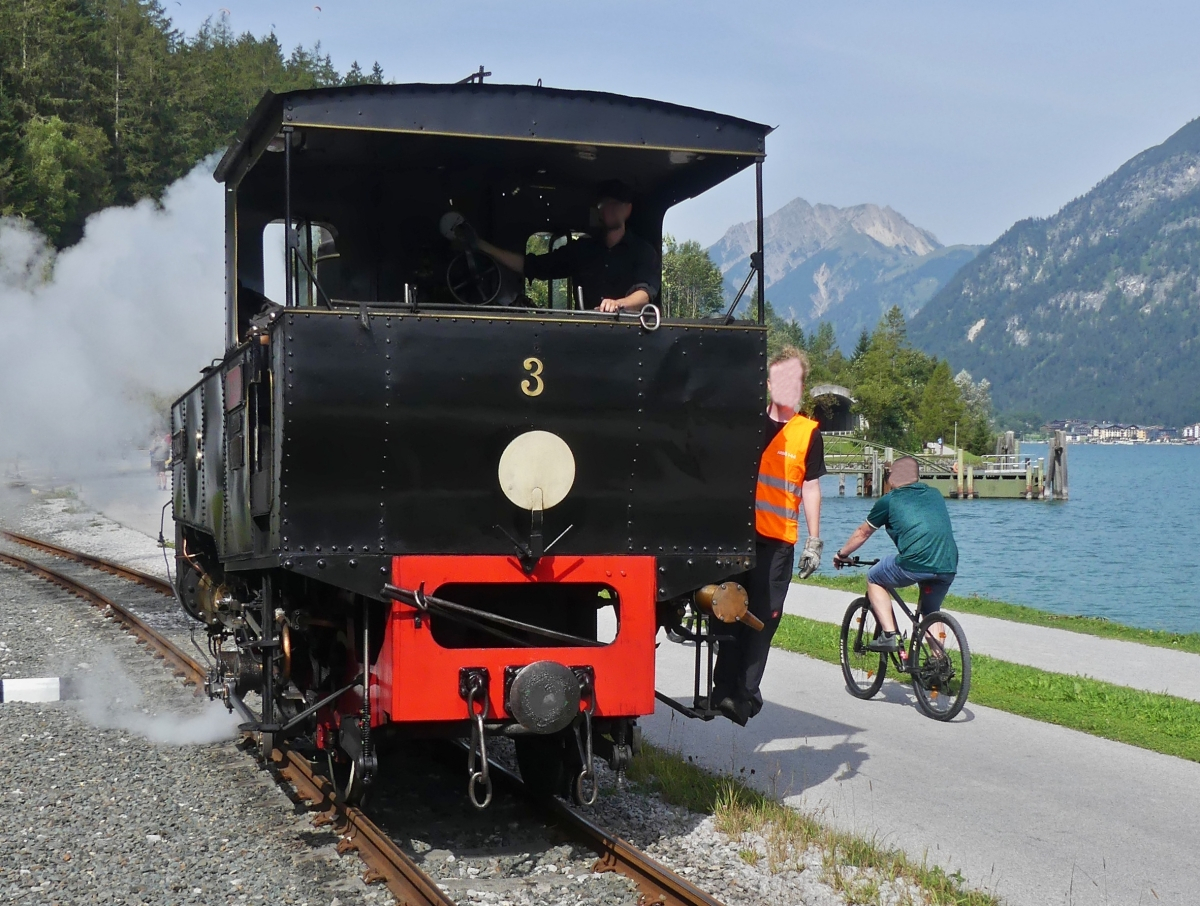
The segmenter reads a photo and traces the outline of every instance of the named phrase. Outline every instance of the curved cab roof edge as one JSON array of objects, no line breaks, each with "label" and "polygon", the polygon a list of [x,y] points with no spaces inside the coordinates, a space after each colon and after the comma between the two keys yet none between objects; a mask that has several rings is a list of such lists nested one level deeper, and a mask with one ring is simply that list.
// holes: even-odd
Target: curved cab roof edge
[{"label": "curved cab roof edge", "polygon": [[416,84],[309,89],[277,94],[268,92],[256,107],[217,166],[214,177],[219,182],[236,182],[283,126],[360,130],[525,141],[678,151],[702,154],[763,157],[766,137],[772,127],[725,115],[665,102],[601,92],[499,84]]}]

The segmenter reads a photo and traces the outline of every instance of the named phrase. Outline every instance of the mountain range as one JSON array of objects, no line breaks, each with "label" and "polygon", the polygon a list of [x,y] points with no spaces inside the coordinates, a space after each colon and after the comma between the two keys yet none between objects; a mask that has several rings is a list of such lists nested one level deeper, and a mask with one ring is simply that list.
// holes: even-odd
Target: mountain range
[{"label": "mountain range", "polygon": [[[842,347],[852,347],[862,329],[872,330],[886,311],[895,304],[910,318],[977,254],[979,246],[942,246],[933,234],[913,224],[891,208],[868,204],[842,208],[824,204],[813,205],[798,197],[764,219],[765,280],[770,300],[776,312],[808,329],[823,321],[831,322]],[[747,273],[749,256],[755,247],[755,224],[751,222],[733,225],[708,253],[724,274],[728,292],[735,293]]]},{"label": "mountain range", "polygon": [[992,382],[993,399],[999,409],[1034,411],[1046,417],[1106,418],[1142,424],[1180,425],[1200,419],[1200,121],[1193,120],[1161,144],[1138,154],[1093,188],[1049,218],[1021,220],[964,266],[921,310],[909,324],[909,337],[916,345]]}]

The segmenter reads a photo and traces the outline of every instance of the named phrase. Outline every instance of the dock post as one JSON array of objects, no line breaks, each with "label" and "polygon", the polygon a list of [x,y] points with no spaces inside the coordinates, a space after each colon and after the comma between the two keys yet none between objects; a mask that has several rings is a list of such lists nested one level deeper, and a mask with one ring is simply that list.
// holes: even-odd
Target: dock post
[{"label": "dock post", "polygon": [[839,475],[839,483],[838,492],[839,496],[844,497],[846,488],[846,481],[845,474],[843,473]]},{"label": "dock post", "polygon": [[973,465],[967,465],[967,497],[971,499],[976,498],[974,483],[975,474]]},{"label": "dock post", "polygon": [[1033,499],[1033,485],[1032,466],[1031,461],[1027,459],[1026,462],[1026,482],[1025,499]]},{"label": "dock post", "polygon": [[956,484],[957,498],[962,499],[964,495],[964,459],[962,450],[960,447],[956,452]]},{"label": "dock post", "polygon": [[1067,467],[1067,446],[1065,432],[1058,429],[1055,433],[1049,452],[1048,477],[1053,499],[1060,500],[1068,500]]}]

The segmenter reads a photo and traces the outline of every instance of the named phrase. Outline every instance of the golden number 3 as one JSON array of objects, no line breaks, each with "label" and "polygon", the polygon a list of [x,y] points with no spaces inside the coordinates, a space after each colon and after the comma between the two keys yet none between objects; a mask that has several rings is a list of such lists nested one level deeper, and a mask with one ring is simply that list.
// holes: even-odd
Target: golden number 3
[{"label": "golden number 3", "polygon": [[531,397],[536,397],[544,391],[544,382],[540,376],[543,371],[544,366],[541,360],[537,358],[531,357],[523,361],[523,368],[529,372],[532,380],[526,379],[521,382],[521,388],[524,394]]}]

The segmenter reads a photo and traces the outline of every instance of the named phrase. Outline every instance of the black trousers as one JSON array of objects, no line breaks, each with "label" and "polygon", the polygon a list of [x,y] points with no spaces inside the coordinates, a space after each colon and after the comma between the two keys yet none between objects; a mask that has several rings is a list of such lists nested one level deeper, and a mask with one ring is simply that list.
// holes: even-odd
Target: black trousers
[{"label": "black trousers", "polygon": [[753,569],[733,578],[747,589],[749,600],[749,611],[764,623],[764,628],[759,632],[741,623],[720,626],[718,630],[732,637],[732,641],[720,642],[714,674],[713,704],[726,696],[751,703],[751,717],[761,710],[763,703],[760,688],[772,639],[779,625],[787,592],[790,586],[794,569],[794,544],[760,538],[756,542],[756,564]]}]

